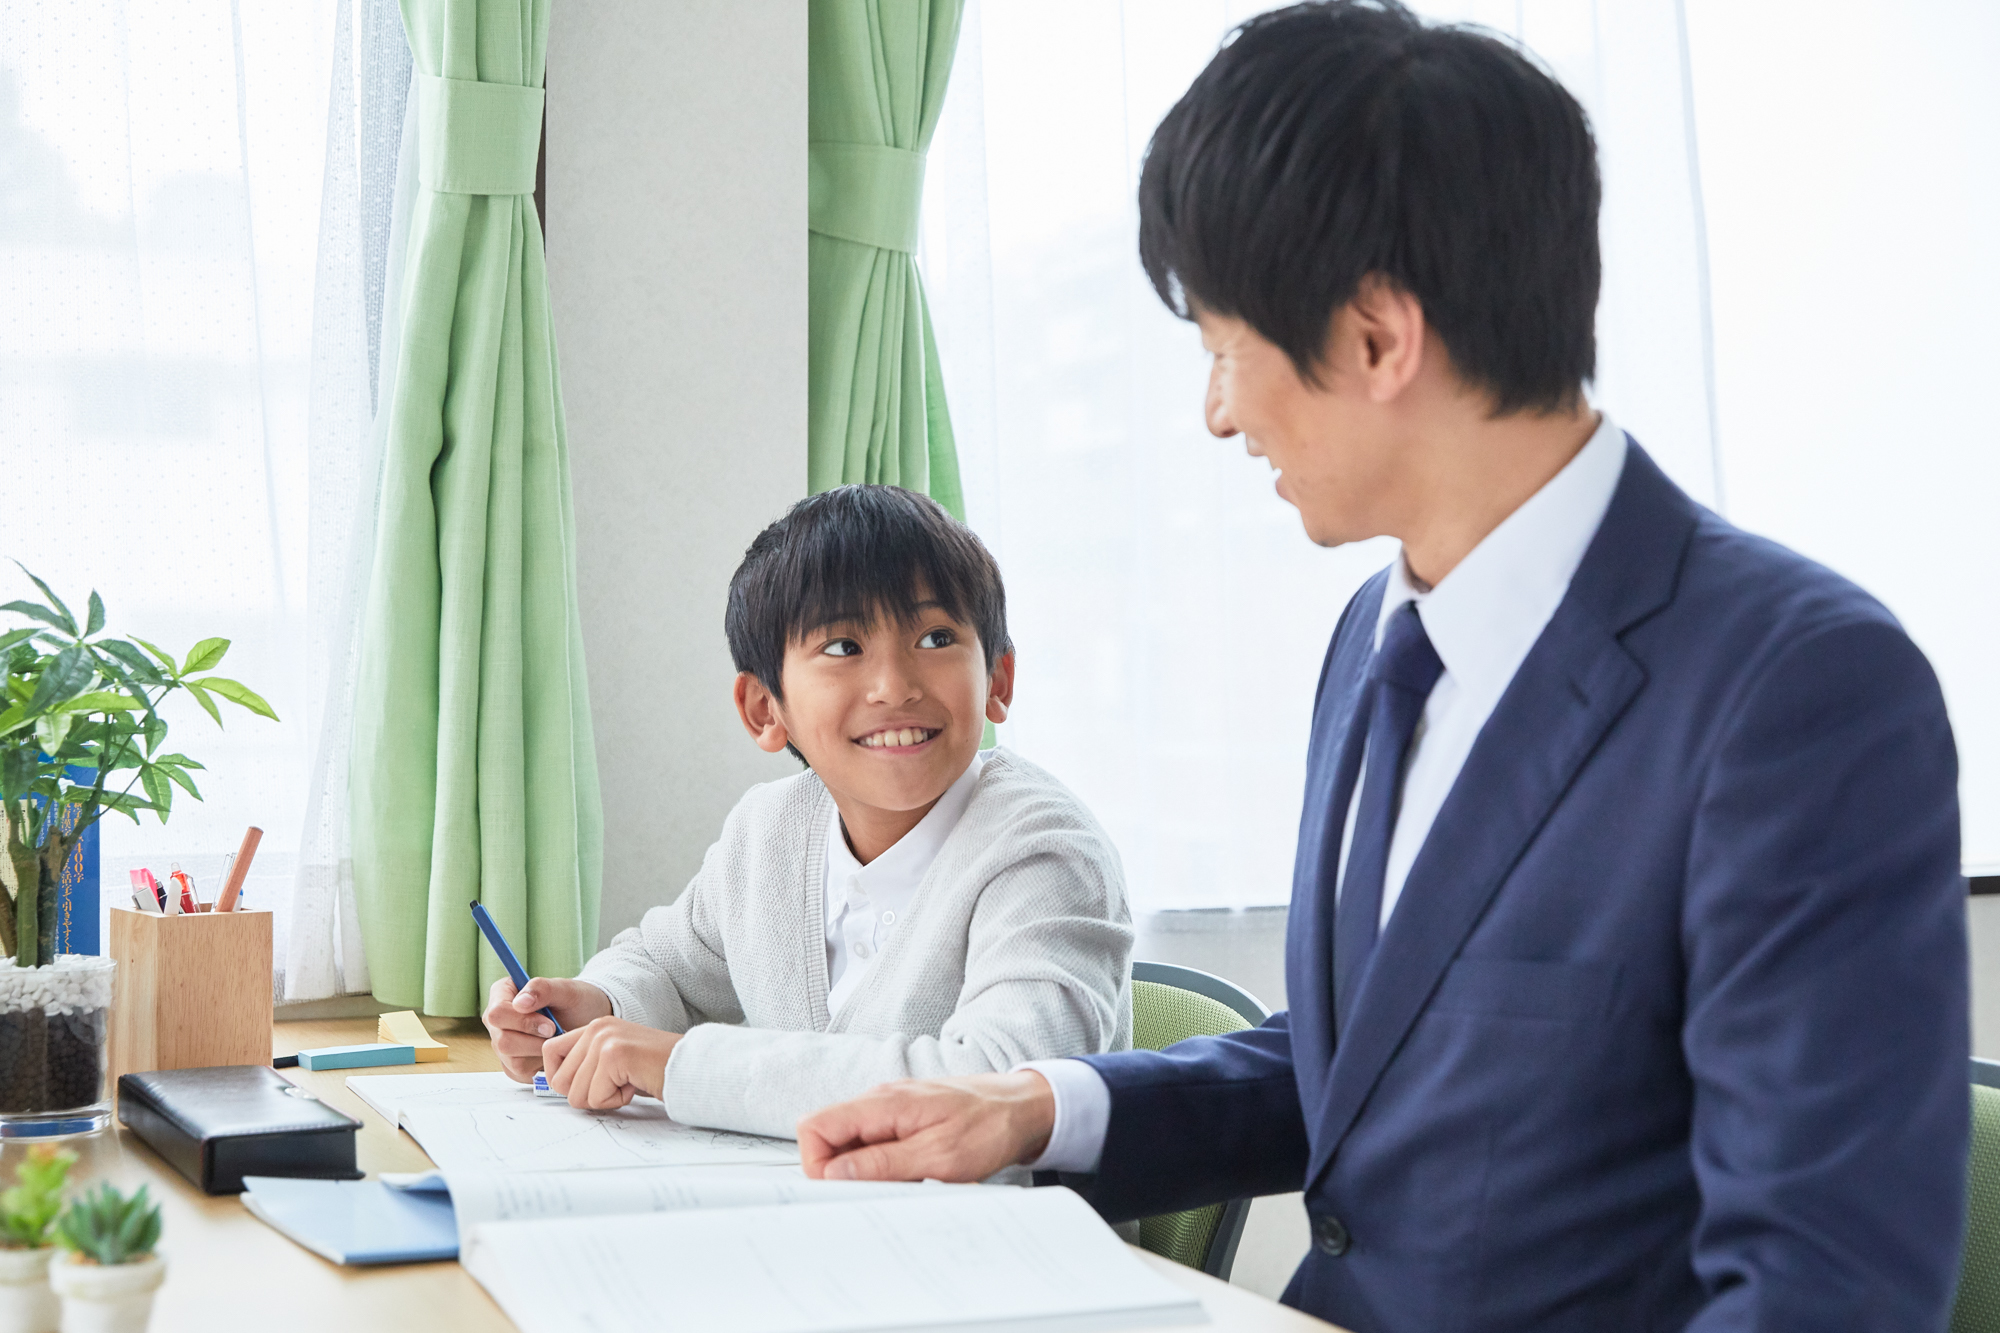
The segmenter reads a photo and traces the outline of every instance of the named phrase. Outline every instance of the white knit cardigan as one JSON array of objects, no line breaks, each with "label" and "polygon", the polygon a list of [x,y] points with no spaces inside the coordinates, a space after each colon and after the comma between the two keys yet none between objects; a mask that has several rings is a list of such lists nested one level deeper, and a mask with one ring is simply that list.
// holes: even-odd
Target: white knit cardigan
[{"label": "white knit cardigan", "polygon": [[664,1093],[668,1112],[682,1123],[791,1138],[800,1117],[890,1080],[1003,1071],[1022,1061],[1128,1049],[1131,1041],[1129,962],[1133,938],[1119,858],[1109,838],[1082,804],[1046,771],[1001,748],[987,755],[968,804],[873,965],[837,1016],[829,1016],[824,900],[825,842],[833,798],[813,772],[752,788],[734,808],[696,876],[673,904],[655,908],[588,962],[580,977],[604,990],[621,1018],[686,1035],[670,1056]]}]

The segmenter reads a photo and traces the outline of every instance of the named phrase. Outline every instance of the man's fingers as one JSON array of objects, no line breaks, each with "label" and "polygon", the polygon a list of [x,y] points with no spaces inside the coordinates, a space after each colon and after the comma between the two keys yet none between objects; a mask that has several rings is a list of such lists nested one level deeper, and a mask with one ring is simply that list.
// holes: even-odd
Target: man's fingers
[{"label": "man's fingers", "polygon": [[836,1180],[877,1181],[921,1181],[938,1173],[925,1167],[925,1159],[932,1155],[919,1144],[906,1140],[863,1145],[841,1153],[825,1163],[820,1178]]}]

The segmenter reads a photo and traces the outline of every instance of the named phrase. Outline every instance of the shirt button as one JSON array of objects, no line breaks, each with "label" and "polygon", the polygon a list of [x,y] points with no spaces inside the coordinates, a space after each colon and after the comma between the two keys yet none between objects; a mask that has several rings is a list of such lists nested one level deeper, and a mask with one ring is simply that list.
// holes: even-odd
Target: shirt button
[{"label": "shirt button", "polygon": [[882,914],[882,920],[884,924],[893,925],[896,919],[896,915],[894,910],[886,911]]},{"label": "shirt button", "polygon": [[873,949],[869,944],[865,943],[856,944],[855,952],[858,957],[864,960],[868,959],[872,955]]},{"label": "shirt button", "polygon": [[1351,1237],[1346,1227],[1336,1216],[1323,1215],[1315,1219],[1313,1231],[1316,1248],[1331,1257],[1342,1257],[1351,1248]]}]

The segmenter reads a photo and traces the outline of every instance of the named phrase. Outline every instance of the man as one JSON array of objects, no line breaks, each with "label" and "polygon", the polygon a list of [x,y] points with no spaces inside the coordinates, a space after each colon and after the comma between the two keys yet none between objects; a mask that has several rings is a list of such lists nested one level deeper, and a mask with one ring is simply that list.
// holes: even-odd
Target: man
[{"label": "man", "polygon": [[1357,593],[1336,627],[1317,696],[1288,938],[1289,1012],[1250,1032],[952,1082],[893,1084],[800,1123],[808,1172],[835,1178],[977,1178],[1015,1161],[1064,1172],[1113,1221],[1239,1196],[1303,1189],[1315,1241],[1285,1299],[1362,1333],[1432,1330],[1943,1329],[1957,1273],[1967,1144],[1967,972],[1952,738],[1932,671],[1886,610],[1840,578],[1699,508],[1585,400],[1599,274],[1595,153],[1581,109],[1553,80],[1497,40],[1351,1],[1301,6],[1253,20],[1218,55],[1156,132],[1141,184],[1141,256],[1164,299],[1196,320],[1214,357],[1208,425],[1269,460],[1316,543],[1398,536],[1403,558]]}]

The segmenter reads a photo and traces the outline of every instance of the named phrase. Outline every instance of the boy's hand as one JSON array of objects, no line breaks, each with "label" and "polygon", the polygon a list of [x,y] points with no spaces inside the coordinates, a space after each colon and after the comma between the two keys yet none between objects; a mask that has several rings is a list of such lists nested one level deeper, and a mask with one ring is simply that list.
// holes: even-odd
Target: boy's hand
[{"label": "boy's hand", "polygon": [[547,1018],[538,1011],[550,1007],[565,1030],[570,1032],[612,1012],[611,1000],[603,991],[587,982],[558,978],[534,978],[518,994],[511,981],[503,977],[490,989],[489,1004],[482,1016],[505,1072],[518,1082],[532,1083],[535,1072],[543,1067],[543,1040],[555,1034]]},{"label": "boy's hand", "polygon": [[582,1028],[569,1028],[565,1034],[542,1043],[542,1057],[551,1089],[566,1096],[573,1107],[592,1110],[622,1107],[638,1094],[661,1098],[667,1061],[682,1035],[662,1031],[609,1016],[595,1019]]},{"label": "boy's hand", "polygon": [[881,1085],[863,1096],[817,1111],[801,1120],[796,1130],[805,1175],[818,1179],[976,1182],[1004,1168],[1034,1160],[1044,1152],[1054,1125],[1055,1103],[1050,1083],[1035,1071],[935,1080],[908,1080]]}]

